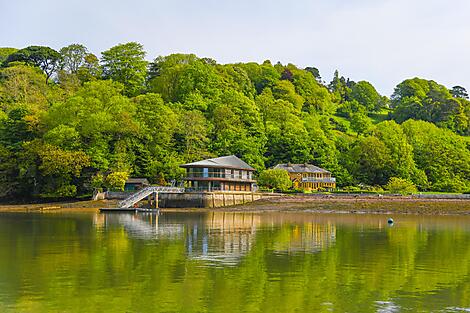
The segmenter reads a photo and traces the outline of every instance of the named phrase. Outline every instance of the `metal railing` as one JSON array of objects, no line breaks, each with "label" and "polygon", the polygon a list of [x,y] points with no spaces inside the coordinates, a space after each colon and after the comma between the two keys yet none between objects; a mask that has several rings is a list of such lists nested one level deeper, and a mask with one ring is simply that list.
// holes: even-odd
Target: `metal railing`
[{"label": "metal railing", "polygon": [[336,178],[332,177],[326,178],[306,177],[302,177],[302,182],[320,183],[336,183]]},{"label": "metal railing", "polygon": [[216,178],[235,179],[239,179],[252,180],[253,178],[252,176],[236,174],[230,174],[214,172],[210,172],[208,173],[187,173],[185,177],[188,178]]},{"label": "metal railing", "polygon": [[185,190],[185,192],[214,192],[218,191],[229,192],[251,192],[254,190],[232,190],[224,189],[220,187],[210,187],[212,188],[206,187],[186,187]]},{"label": "metal railing", "polygon": [[151,187],[147,187],[137,192],[132,194],[127,198],[122,201],[119,202],[118,205],[121,208],[128,208],[153,193],[159,193],[157,192],[166,193],[180,193],[184,192],[184,188],[173,187],[159,186],[153,186]]}]

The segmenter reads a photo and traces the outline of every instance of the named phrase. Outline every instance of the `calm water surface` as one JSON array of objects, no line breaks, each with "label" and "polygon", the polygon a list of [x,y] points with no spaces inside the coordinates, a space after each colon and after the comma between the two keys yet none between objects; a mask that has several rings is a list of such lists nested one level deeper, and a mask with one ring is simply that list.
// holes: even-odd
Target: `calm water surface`
[{"label": "calm water surface", "polygon": [[387,226],[387,217],[378,215],[346,215],[299,213],[208,213],[116,214],[84,213],[0,214],[0,312],[302,312],[470,312],[470,217],[437,217],[395,216],[395,225]]}]

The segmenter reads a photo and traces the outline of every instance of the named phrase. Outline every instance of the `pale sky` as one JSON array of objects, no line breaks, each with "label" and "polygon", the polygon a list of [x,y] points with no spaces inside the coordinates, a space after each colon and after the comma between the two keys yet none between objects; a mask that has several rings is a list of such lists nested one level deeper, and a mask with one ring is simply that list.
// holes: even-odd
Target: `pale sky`
[{"label": "pale sky", "polygon": [[339,70],[341,74],[356,81],[368,80],[382,93],[389,96],[396,85],[404,79],[416,76],[434,80],[447,86],[462,85],[470,90],[470,0],[324,0],[241,0],[235,1],[213,0],[46,0],[0,0],[0,45],[20,48],[32,45],[45,45],[57,49],[72,43],[82,43],[92,52],[97,54],[117,44],[132,41],[143,43],[149,60],[172,53],[193,53],[201,57],[211,57],[222,63],[271,60],[272,62],[293,63],[300,67],[317,66],[325,80],[330,80],[335,69]]}]

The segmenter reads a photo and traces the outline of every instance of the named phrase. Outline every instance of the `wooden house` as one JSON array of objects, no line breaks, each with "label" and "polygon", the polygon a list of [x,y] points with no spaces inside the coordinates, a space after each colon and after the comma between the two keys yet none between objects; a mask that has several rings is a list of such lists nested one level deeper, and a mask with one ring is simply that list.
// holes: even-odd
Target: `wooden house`
[{"label": "wooden house", "polygon": [[184,180],[188,191],[220,191],[229,192],[233,191],[242,192],[249,192],[254,191],[254,186],[256,182],[253,176],[254,169],[242,160],[235,156],[231,155],[189,163],[179,166],[186,169],[186,174]]}]

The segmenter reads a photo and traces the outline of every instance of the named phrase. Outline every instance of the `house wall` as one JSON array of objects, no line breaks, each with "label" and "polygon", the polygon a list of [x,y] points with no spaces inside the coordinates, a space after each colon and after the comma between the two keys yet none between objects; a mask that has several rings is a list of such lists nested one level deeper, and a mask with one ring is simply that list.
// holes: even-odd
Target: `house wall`
[{"label": "house wall", "polygon": [[331,173],[312,173],[308,172],[300,173],[296,173],[288,172],[289,176],[294,183],[293,184],[294,188],[299,189],[309,190],[328,189],[332,189],[336,188],[336,183],[316,182],[302,182],[302,178],[316,178],[320,179],[325,178],[332,178]]}]

